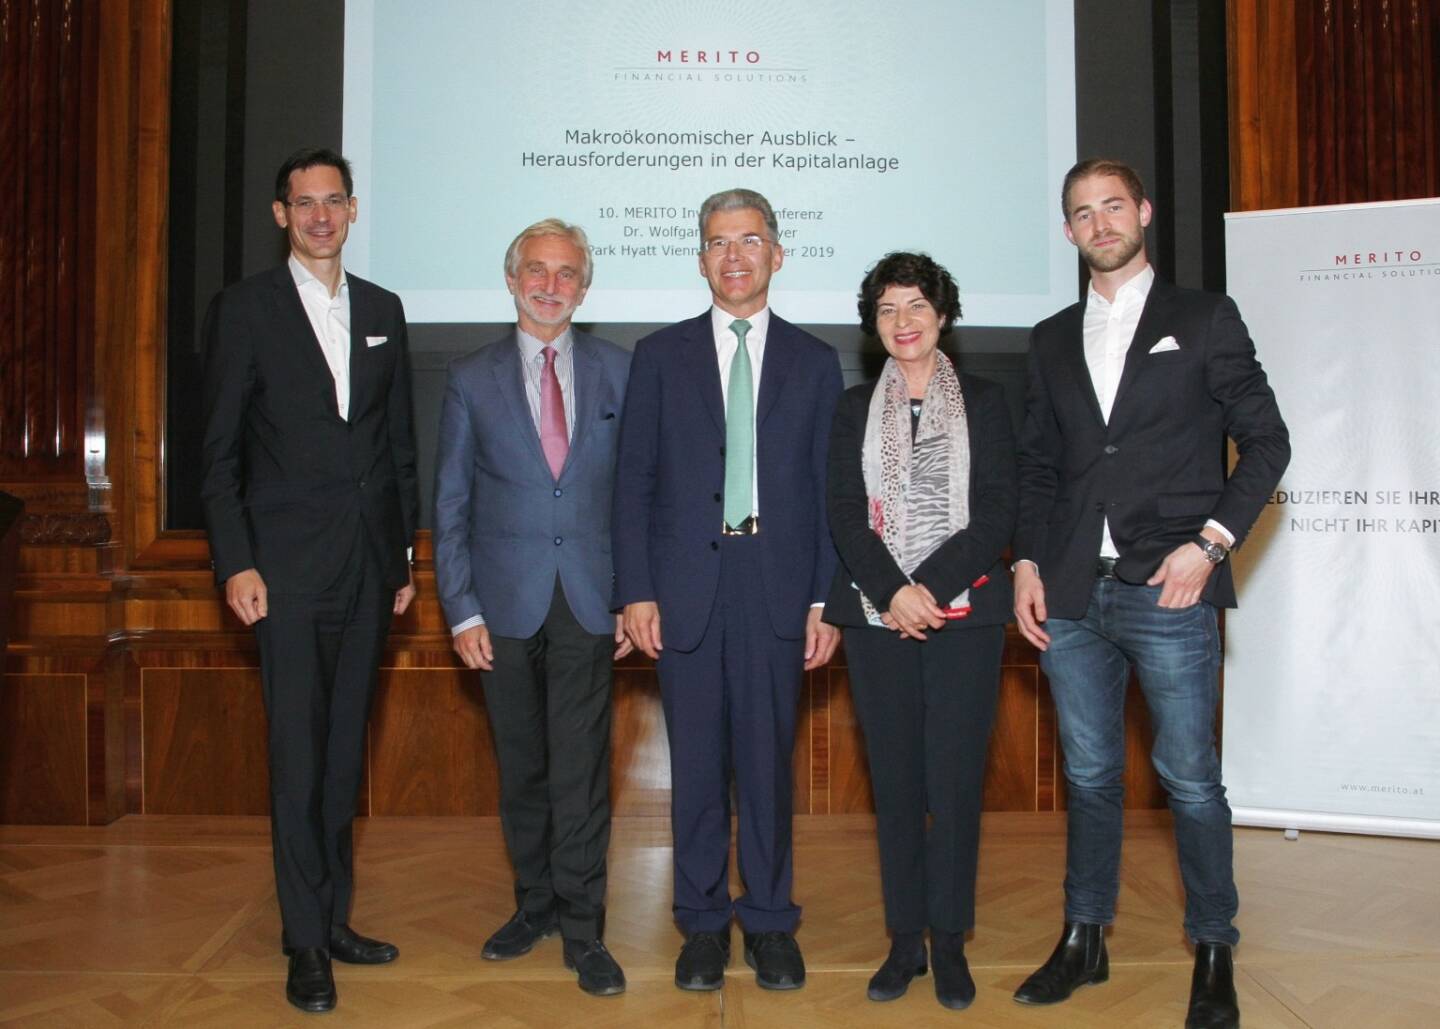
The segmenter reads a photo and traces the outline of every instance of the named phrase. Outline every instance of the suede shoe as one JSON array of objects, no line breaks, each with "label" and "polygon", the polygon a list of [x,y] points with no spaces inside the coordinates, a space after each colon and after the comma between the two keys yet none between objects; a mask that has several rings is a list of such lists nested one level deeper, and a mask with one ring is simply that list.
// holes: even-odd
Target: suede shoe
[{"label": "suede shoe", "polygon": [[1016,1001],[1024,1004],[1045,1005],[1059,1003],[1069,998],[1075,989],[1082,985],[1103,983],[1108,980],[1108,956],[1105,946],[1103,925],[1083,923],[1066,923],[1061,938],[1046,963],[1029,976],[1013,996]]},{"label": "suede shoe", "polygon": [[756,983],[763,988],[773,990],[786,990],[799,989],[804,985],[806,972],[802,954],[792,933],[781,931],[769,931],[760,933],[744,933],[745,962],[756,971]]},{"label": "suede shoe", "polygon": [[905,994],[912,979],[926,974],[928,970],[923,934],[918,933],[895,934],[888,957],[871,979],[867,989],[867,997],[872,1001],[883,1002],[897,999]]},{"label": "suede shoe", "polygon": [[336,1006],[337,996],[329,957],[323,948],[300,948],[293,951],[290,957],[286,986],[286,997],[291,1004],[302,1011],[317,1013],[330,1011]]},{"label": "suede shoe", "polygon": [[[387,963],[398,959],[398,948],[393,944],[368,938],[357,933],[346,924],[331,925],[328,949],[331,959],[345,963],[369,965]],[[282,952],[288,957],[294,955],[294,949],[282,931]]]},{"label": "suede shoe", "polygon": [[962,1010],[970,1006],[976,995],[976,986],[968,968],[968,963],[964,953],[965,933],[949,933],[932,930],[932,950],[931,957],[934,974],[934,983],[937,1000],[945,1009]]},{"label": "suede shoe", "polygon": [[482,957],[487,960],[509,960],[529,953],[538,942],[559,932],[558,919],[553,910],[539,915],[520,909],[486,941],[482,950]]},{"label": "suede shoe", "polygon": [[1237,996],[1233,979],[1233,958],[1231,945],[1221,943],[1202,943],[1195,945],[1196,953],[1189,1004],[1185,1025],[1186,1029],[1238,1029],[1240,1022]]},{"label": "suede shoe", "polygon": [[591,940],[565,939],[563,960],[567,969],[577,972],[579,986],[584,992],[596,996],[610,996],[622,994],[626,988],[626,981],[622,970],[599,938]]},{"label": "suede shoe", "polygon": [[707,991],[719,989],[723,983],[725,968],[730,960],[730,935],[728,930],[723,932],[696,931],[688,936],[676,962],[675,983],[681,990],[698,991]]}]

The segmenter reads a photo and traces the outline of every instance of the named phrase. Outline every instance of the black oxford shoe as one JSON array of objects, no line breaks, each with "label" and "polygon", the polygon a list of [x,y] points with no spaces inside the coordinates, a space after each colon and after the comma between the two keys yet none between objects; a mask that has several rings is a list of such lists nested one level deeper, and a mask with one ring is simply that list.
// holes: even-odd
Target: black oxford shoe
[{"label": "black oxford shoe", "polygon": [[577,972],[579,986],[584,992],[596,996],[611,996],[623,993],[626,988],[626,981],[622,970],[601,940],[579,940],[565,939],[564,944],[564,963],[566,968]]},{"label": "black oxford shoe", "polygon": [[723,983],[725,969],[730,960],[730,935],[728,930],[723,932],[696,931],[688,936],[676,962],[675,983],[680,989],[694,991],[707,991],[719,989]]},{"label": "black oxford shoe", "polygon": [[744,933],[745,962],[755,970],[757,984],[768,990],[788,990],[799,989],[804,985],[806,973],[803,957],[796,941],[791,933],[780,931],[769,931],[760,933]]},{"label": "black oxford shoe", "polygon": [[1190,998],[1185,1029],[1238,1029],[1240,1022],[1237,996],[1234,985],[1232,947],[1223,943],[1197,943]]},{"label": "black oxford shoe", "polygon": [[883,1002],[895,1000],[905,994],[912,979],[926,974],[928,970],[925,947],[920,934],[913,934],[912,939],[892,941],[891,949],[885,961],[870,980],[867,990],[867,996],[871,1001]]},{"label": "black oxford shoe", "polygon": [[[390,963],[398,958],[398,948],[393,944],[368,938],[357,933],[346,924],[331,926],[328,949],[331,958],[344,963],[368,965]],[[282,952],[287,956],[292,956],[296,951],[282,932]]]},{"label": "black oxford shoe", "polygon": [[290,958],[286,987],[287,1000],[294,1006],[303,1011],[315,1013],[331,1011],[336,1006],[337,998],[329,957],[323,948],[300,948],[293,951]]},{"label": "black oxford shoe", "polygon": [[557,915],[552,911],[541,914],[530,913],[520,909],[508,921],[487,940],[482,950],[482,957],[488,960],[507,960],[529,953],[538,942],[559,932]]},{"label": "black oxford shoe", "polygon": [[1055,1004],[1068,999],[1075,989],[1083,985],[1103,983],[1108,980],[1108,957],[1104,941],[1104,926],[1084,923],[1067,923],[1060,939],[1048,960],[1020,986],[1013,998],[1020,1003],[1039,1005]]}]

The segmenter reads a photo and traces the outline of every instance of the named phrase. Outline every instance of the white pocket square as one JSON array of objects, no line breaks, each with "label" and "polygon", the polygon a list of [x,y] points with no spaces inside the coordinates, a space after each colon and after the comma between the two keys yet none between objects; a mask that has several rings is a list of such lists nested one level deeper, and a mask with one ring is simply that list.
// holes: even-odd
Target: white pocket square
[{"label": "white pocket square", "polygon": [[1154,345],[1147,353],[1154,354],[1179,350],[1179,344],[1173,336],[1166,336]]},{"label": "white pocket square", "polygon": [[388,340],[388,336],[366,336],[366,346],[372,348],[386,343]]}]

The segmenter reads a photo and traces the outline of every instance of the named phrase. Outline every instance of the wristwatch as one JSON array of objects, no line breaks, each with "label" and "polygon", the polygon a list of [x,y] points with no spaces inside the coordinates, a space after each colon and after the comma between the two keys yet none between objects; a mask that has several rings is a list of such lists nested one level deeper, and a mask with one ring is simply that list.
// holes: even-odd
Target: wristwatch
[{"label": "wristwatch", "polygon": [[1211,540],[1198,533],[1192,541],[1201,549],[1207,561],[1214,565],[1221,563],[1228,556],[1228,549],[1222,544]]}]

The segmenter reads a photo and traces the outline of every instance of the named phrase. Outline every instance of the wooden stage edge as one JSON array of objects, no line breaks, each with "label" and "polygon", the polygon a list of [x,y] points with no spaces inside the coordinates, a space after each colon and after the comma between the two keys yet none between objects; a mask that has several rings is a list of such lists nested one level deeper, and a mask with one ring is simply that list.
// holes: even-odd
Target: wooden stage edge
[{"label": "wooden stage edge", "polygon": [[[1056,1008],[1030,1009],[1012,1003],[1010,992],[1049,952],[1059,929],[1065,834],[1063,814],[994,813],[984,816],[978,927],[967,949],[980,992],[974,1007],[960,1014],[938,1007],[930,978],[916,980],[906,997],[886,1005],[865,1000],[865,982],[886,951],[872,816],[801,816],[796,819],[796,899],[806,910],[799,935],[810,973],[803,991],[779,994],[759,990],[740,956],[740,937],[723,990],[709,994],[682,994],[670,982],[680,937],[670,921],[670,838],[664,817],[617,818],[611,846],[607,942],[630,979],[625,996],[599,1000],[580,994],[553,938],[519,961],[480,961],[482,940],[513,910],[509,868],[496,818],[368,818],[357,823],[356,928],[399,943],[401,960],[383,968],[335,967],[341,1005],[327,1023],[285,1005],[267,819],[255,817],[128,816],[104,827],[0,826],[0,1023],[7,1025],[360,1026],[500,1025],[695,1026],[1178,1026],[1183,1023],[1191,960],[1180,926],[1183,904],[1167,812],[1128,812],[1120,913],[1110,937],[1111,979]],[[1236,866],[1242,905],[1237,980],[1245,1027],[1400,1027],[1440,1025],[1440,845],[1433,841],[1310,833],[1289,843],[1280,830],[1237,829]]]}]

